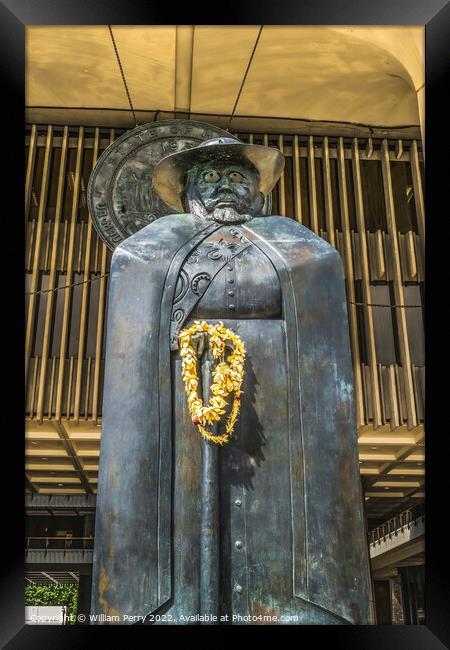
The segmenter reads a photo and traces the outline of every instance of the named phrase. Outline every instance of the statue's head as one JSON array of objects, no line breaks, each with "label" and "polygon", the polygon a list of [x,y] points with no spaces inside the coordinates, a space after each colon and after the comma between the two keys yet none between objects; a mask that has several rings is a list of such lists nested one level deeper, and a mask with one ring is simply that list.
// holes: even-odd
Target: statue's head
[{"label": "statue's head", "polygon": [[259,189],[259,172],[251,163],[244,158],[240,158],[225,160],[218,159],[196,164],[188,171],[185,177],[182,198],[184,208],[194,214],[220,222],[240,222],[247,221],[261,212],[264,201],[264,196]]},{"label": "statue's head", "polygon": [[279,150],[259,145],[247,145],[234,138],[223,137],[203,142],[199,146],[172,154],[164,158],[156,165],[153,175],[153,184],[157,192],[166,203],[181,212],[190,212],[204,218],[226,223],[244,222],[261,213],[265,197],[272,189],[283,170],[284,158]]}]

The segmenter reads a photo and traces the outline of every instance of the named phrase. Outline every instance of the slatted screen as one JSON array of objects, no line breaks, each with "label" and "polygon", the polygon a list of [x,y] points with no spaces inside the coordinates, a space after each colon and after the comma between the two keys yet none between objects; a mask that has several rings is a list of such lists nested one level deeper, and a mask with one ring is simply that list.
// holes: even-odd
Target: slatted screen
[{"label": "slatted screen", "polygon": [[[278,147],[286,157],[286,168],[273,194],[273,213],[295,218],[336,247],[342,255],[346,272],[349,319],[356,388],[358,426],[390,424],[392,428],[405,424],[411,429],[423,421],[424,376],[423,309],[402,307],[422,304],[424,273],[424,215],[422,191],[420,145],[415,141],[367,140],[236,133],[241,140]],[[104,149],[124,131],[32,125],[26,139],[26,293],[26,317],[27,415],[33,418],[98,419],[101,414],[102,381],[108,278],[103,276],[109,269],[111,255],[92,227],[87,208],[86,189],[93,165]]]}]

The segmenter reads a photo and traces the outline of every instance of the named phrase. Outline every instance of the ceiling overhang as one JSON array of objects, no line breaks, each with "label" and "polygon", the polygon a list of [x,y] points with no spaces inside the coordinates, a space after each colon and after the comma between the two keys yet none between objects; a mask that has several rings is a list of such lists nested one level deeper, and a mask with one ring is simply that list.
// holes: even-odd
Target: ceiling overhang
[{"label": "ceiling overhang", "polygon": [[367,27],[246,26],[112,26],[111,30],[106,26],[33,26],[26,29],[26,106],[36,114],[59,110],[79,124],[79,115],[86,111],[101,112],[102,122],[109,111],[123,112],[134,127],[133,111],[154,115],[158,112],[227,116],[274,119],[343,122],[385,127],[419,125],[417,94],[423,75],[423,27]]}]

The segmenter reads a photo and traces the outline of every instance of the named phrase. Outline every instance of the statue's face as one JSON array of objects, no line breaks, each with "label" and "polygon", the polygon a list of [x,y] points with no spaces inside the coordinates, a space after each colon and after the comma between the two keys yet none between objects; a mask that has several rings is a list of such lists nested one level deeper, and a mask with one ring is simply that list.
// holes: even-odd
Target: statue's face
[{"label": "statue's face", "polygon": [[239,212],[245,211],[255,200],[259,194],[257,172],[241,164],[230,164],[226,162],[219,162],[215,163],[204,163],[197,168],[193,183],[204,206],[209,213],[216,208],[232,207]]},{"label": "statue's face", "polygon": [[200,202],[202,215],[220,221],[244,221],[250,219],[262,206],[264,199],[259,190],[258,172],[249,165],[239,162],[233,163],[229,161],[215,161],[201,164],[192,169],[188,176],[186,192],[191,211],[198,212]]}]

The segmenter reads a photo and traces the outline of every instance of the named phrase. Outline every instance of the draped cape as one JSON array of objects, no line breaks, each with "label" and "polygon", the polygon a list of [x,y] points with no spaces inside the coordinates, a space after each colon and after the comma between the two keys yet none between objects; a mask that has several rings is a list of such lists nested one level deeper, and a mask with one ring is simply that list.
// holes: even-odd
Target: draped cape
[{"label": "draped cape", "polygon": [[[96,518],[92,598],[92,613],[116,617],[127,623],[126,615],[148,615],[167,603],[174,589],[171,562],[171,512],[173,495],[172,430],[173,389],[171,385],[169,331],[170,315],[178,273],[188,253],[219,225],[187,213],[162,217],[123,242],[113,253],[110,281],[100,463]],[[343,266],[338,252],[309,229],[289,218],[272,216],[255,218],[240,227],[249,239],[272,261],[280,281],[287,353],[290,452],[291,500],[282,506],[290,510],[292,537],[292,595],[320,607],[353,624],[370,623],[368,557],[358,463],[351,359]]]}]

